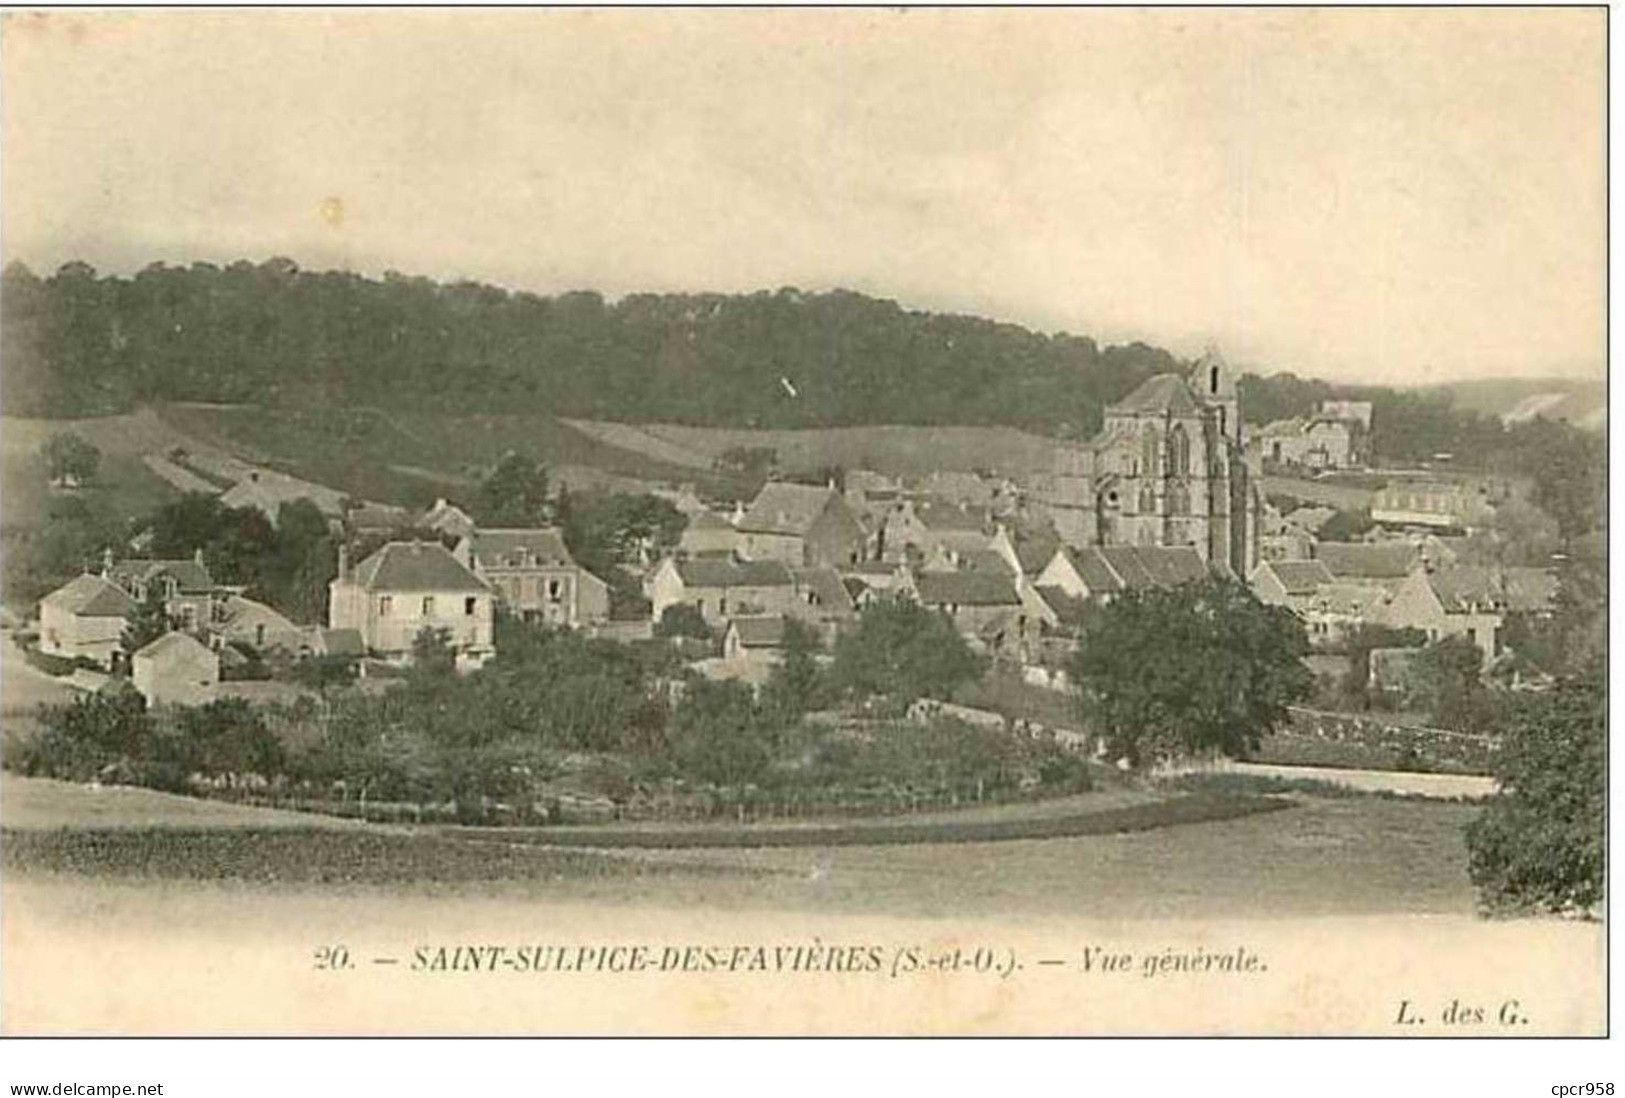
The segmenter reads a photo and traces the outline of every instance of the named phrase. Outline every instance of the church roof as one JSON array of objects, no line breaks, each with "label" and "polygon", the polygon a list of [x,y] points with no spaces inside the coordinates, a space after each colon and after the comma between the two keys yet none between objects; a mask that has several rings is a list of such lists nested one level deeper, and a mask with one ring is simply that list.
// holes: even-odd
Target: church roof
[{"label": "church roof", "polygon": [[1193,416],[1197,414],[1198,408],[1189,386],[1184,378],[1175,373],[1164,373],[1149,378],[1124,398],[1108,407],[1109,412],[1133,414],[1151,413]]}]

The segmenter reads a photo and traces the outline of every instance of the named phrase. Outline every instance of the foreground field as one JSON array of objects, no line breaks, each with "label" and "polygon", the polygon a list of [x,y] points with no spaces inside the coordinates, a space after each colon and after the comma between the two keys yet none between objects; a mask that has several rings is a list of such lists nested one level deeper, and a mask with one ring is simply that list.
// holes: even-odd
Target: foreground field
[{"label": "foreground field", "polygon": [[1102,807],[1100,833],[1061,837],[878,845],[715,846],[611,851],[581,846],[585,837],[573,837],[571,850],[545,845],[546,835],[394,830],[130,790],[95,790],[7,777],[0,809],[8,876],[70,878],[93,894],[112,878],[135,878],[186,894],[245,884],[300,889],[350,885],[394,893],[517,894],[538,900],[712,908],[946,916],[1015,914],[1131,918],[1272,917],[1344,914],[1473,914],[1462,828],[1478,809],[1468,805],[1359,797],[1292,796],[1283,810],[1141,830],[1123,830],[1114,816],[1138,807]]}]

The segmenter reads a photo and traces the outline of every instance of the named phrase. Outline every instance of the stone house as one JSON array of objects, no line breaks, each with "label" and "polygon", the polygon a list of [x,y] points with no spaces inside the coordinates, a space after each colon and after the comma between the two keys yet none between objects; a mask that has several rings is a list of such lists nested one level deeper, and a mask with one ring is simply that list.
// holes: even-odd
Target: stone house
[{"label": "stone house", "polygon": [[922,561],[938,554],[991,548],[993,544],[986,513],[942,499],[924,498],[920,499],[899,499],[884,516],[878,533],[880,556],[886,561]]},{"label": "stone house", "polygon": [[645,593],[652,603],[652,620],[658,624],[667,608],[676,605],[690,605],[698,609],[706,622],[714,628],[722,628],[730,618],[742,615],[783,614],[792,612],[795,606],[795,585],[790,569],[780,560],[755,560],[739,561],[715,558],[685,560],[669,557],[662,561],[645,583]]},{"label": "stone house", "polygon": [[742,542],[741,534],[728,518],[714,512],[707,510],[690,515],[689,520],[680,537],[677,548],[680,553],[692,557],[717,556],[730,557],[740,553]]},{"label": "stone house", "polygon": [[100,575],[84,574],[45,596],[40,603],[40,650],[48,654],[70,659],[84,658],[111,669],[120,657],[120,640],[128,615],[136,606],[135,600],[118,585]]},{"label": "stone house", "polygon": [[724,636],[722,649],[724,661],[770,667],[782,659],[786,622],[784,615],[762,615],[758,616],[741,616],[730,619]]},{"label": "stone house", "polygon": [[977,648],[996,651],[1016,649],[1024,638],[1028,620],[1013,576],[972,572],[949,572],[945,573],[920,573],[915,582],[918,601],[923,605],[946,614],[951,618],[957,631]]},{"label": "stone house", "polygon": [[476,526],[474,520],[462,509],[444,498],[438,498],[433,505],[416,518],[415,526],[420,529],[432,530],[442,535],[460,539],[474,533]]},{"label": "stone house", "polygon": [[340,546],[339,575],[330,585],[328,628],[358,630],[367,649],[389,660],[409,658],[416,638],[423,629],[443,629],[448,633],[460,667],[477,666],[494,654],[493,625],[495,597],[490,587],[439,543],[389,542],[352,569],[346,549]]},{"label": "stone house", "polygon": [[133,684],[150,705],[174,704],[201,705],[213,700],[215,687],[220,682],[220,659],[216,652],[187,633],[176,630],[158,638],[136,652],[131,659],[131,676]]},{"label": "stone house", "polygon": [[785,564],[841,566],[863,559],[866,540],[864,528],[841,494],[833,488],[772,481],[764,485],[759,494],[734,525],[740,537],[738,552],[746,559],[756,561],[778,561]]},{"label": "stone house", "polygon": [[504,608],[522,619],[575,628],[609,620],[608,584],[574,562],[556,527],[525,529],[479,529],[461,539],[454,553],[456,559],[492,588]]},{"label": "stone house", "polygon": [[217,644],[228,643],[246,646],[262,652],[280,650],[293,654],[298,653],[306,641],[306,630],[266,604],[234,594],[229,594],[215,601],[205,631]]},{"label": "stone house", "polygon": [[185,628],[191,630],[203,627],[211,619],[215,597],[223,591],[213,580],[198,549],[191,559],[130,559],[113,563],[110,553],[104,561],[104,575],[122,588],[138,603],[144,601],[154,588],[162,594],[167,613]]},{"label": "stone house", "polygon": [[1556,594],[1556,579],[1549,570],[1528,568],[1499,569],[1485,566],[1460,565],[1430,568],[1418,563],[1397,588],[1383,610],[1382,622],[1396,628],[1413,628],[1425,632],[1430,642],[1452,637],[1464,637],[1480,648],[1486,665],[1501,653],[1500,634],[1507,613],[1550,614]]},{"label": "stone house", "polygon": [[1034,581],[1038,587],[1054,587],[1070,597],[1105,602],[1125,590],[1165,589],[1208,578],[1214,571],[1191,547],[1179,548],[1155,546],[1097,546],[1081,547],[1062,545]]}]

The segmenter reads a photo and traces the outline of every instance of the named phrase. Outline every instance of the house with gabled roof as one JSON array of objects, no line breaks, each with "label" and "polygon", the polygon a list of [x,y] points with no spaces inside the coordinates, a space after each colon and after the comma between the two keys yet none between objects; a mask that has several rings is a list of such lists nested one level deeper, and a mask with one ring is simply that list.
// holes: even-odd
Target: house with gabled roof
[{"label": "house with gabled roof", "polygon": [[1261,602],[1272,605],[1283,605],[1297,609],[1301,602],[1311,597],[1321,588],[1334,584],[1336,579],[1323,560],[1294,561],[1266,561],[1260,563],[1248,583]]},{"label": "house with gabled roof", "polygon": [[1067,545],[1060,547],[1034,581],[1036,585],[1057,588],[1070,596],[1104,602],[1126,590],[1166,589],[1209,578],[1215,571],[1193,548],[1150,546],[1097,546],[1079,547]]},{"label": "house with gabled roof", "polygon": [[131,681],[149,705],[203,705],[214,699],[214,689],[220,680],[220,657],[215,651],[186,632],[176,630],[154,640],[134,653],[131,659]]},{"label": "house with gabled roof", "polygon": [[1545,569],[1459,565],[1430,568],[1419,562],[1392,594],[1383,610],[1383,623],[1396,628],[1412,628],[1424,631],[1430,641],[1459,636],[1467,638],[1481,649],[1486,664],[1500,654],[1500,631],[1508,613],[1548,615],[1554,607],[1558,583],[1554,575]]},{"label": "house with gabled roof", "polygon": [[79,576],[44,597],[40,604],[40,650],[48,654],[69,659],[84,658],[111,669],[121,656],[120,642],[127,617],[137,604],[127,591],[105,577],[88,573]]},{"label": "house with gabled roof", "polygon": [[349,566],[347,547],[340,546],[338,577],[329,584],[329,629],[358,629],[368,650],[388,659],[402,660],[410,657],[415,640],[423,629],[446,631],[460,667],[477,666],[494,654],[493,622],[495,597],[491,587],[438,542],[389,542],[357,565]]},{"label": "house with gabled roof", "polygon": [[888,561],[925,560],[936,554],[993,548],[993,541],[986,512],[937,498],[899,499],[884,516],[879,533],[881,556]]},{"label": "house with gabled roof", "polygon": [[790,569],[780,560],[735,560],[715,558],[683,559],[668,557],[658,566],[645,583],[645,593],[651,602],[652,618],[657,624],[669,607],[687,604],[696,608],[710,625],[721,629],[729,618],[740,615],[781,614],[792,612],[795,605],[795,585]]},{"label": "house with gabled roof", "polygon": [[476,523],[463,509],[443,498],[437,498],[434,504],[416,518],[415,527],[424,530],[432,530],[442,535],[460,539],[472,533],[476,528]]},{"label": "house with gabled roof", "polygon": [[306,630],[269,605],[233,593],[216,600],[204,630],[217,644],[235,644],[263,652],[281,650],[291,654],[299,652],[306,640]]},{"label": "house with gabled roof", "polygon": [[740,537],[738,551],[744,559],[798,565],[820,565],[841,566],[863,558],[866,540],[865,529],[842,495],[832,487],[769,481],[734,525]]},{"label": "house with gabled roof", "polygon": [[609,620],[609,585],[574,561],[556,527],[521,529],[478,529],[460,540],[453,555],[493,589],[501,605],[512,614],[527,620],[576,628]]},{"label": "house with gabled roof", "polygon": [[1320,542],[1313,547],[1314,559],[1322,562],[1340,582],[1378,585],[1392,591],[1401,584],[1421,560],[1421,549],[1410,541],[1383,541],[1371,543]]},{"label": "house with gabled roof", "polygon": [[128,559],[114,562],[110,552],[104,557],[103,574],[123,589],[137,602],[143,602],[154,589],[161,594],[168,614],[189,629],[199,628],[211,619],[213,602],[222,589],[213,579],[203,560],[201,549],[189,559]]},{"label": "house with gabled roof", "polygon": [[731,557],[740,552],[742,538],[740,534],[728,517],[709,510],[704,510],[690,515],[676,547],[680,553],[691,557],[712,556]]},{"label": "house with gabled roof", "polygon": [[952,620],[958,632],[975,646],[988,650],[999,650],[1019,644],[1027,627],[1025,609],[1013,574],[964,572],[920,573],[915,580],[916,597],[922,605],[947,614]]},{"label": "house with gabled roof", "polygon": [[282,506],[301,500],[308,500],[332,523],[342,522],[345,511],[346,496],[335,489],[270,470],[252,469],[249,473],[219,497],[222,505],[229,508],[259,510],[274,527],[278,525]]}]

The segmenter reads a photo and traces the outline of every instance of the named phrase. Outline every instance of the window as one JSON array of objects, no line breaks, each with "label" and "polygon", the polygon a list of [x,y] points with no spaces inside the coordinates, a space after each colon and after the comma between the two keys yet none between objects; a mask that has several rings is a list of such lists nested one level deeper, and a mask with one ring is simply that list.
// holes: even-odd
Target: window
[{"label": "window", "polygon": [[392,612],[393,600],[391,596],[381,596],[378,601],[378,613],[380,617],[388,617]]},{"label": "window", "polygon": [[560,602],[562,598],[563,588],[563,583],[557,578],[547,580],[547,592],[549,601],[556,603]]},{"label": "window", "polygon": [[1142,443],[1142,476],[1154,477],[1158,475],[1158,465],[1157,458],[1158,444],[1155,432],[1152,428],[1147,427],[1144,433]]},{"label": "window", "polygon": [[464,610],[466,616],[474,616],[477,611],[478,601],[476,597],[465,597]]},{"label": "window", "polygon": [[435,603],[434,596],[424,596],[421,601],[421,616],[428,617],[434,615]]},{"label": "window", "polygon": [[1176,425],[1170,435],[1169,444],[1169,460],[1172,472],[1176,475],[1188,475],[1190,471],[1190,448],[1188,435],[1182,425]]},{"label": "window", "polygon": [[266,639],[266,629],[265,624],[261,623],[255,625],[255,643],[256,647],[264,647]]}]

